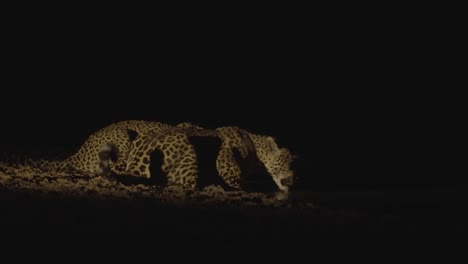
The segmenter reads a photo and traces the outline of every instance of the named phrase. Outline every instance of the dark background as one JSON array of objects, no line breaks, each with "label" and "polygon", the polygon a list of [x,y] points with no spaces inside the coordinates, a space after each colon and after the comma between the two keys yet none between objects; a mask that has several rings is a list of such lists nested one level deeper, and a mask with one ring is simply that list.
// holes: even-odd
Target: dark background
[{"label": "dark background", "polygon": [[[464,158],[464,124],[466,109],[463,81],[466,47],[462,17],[455,15],[453,6],[447,14],[439,5],[431,10],[430,4],[412,6],[360,6],[356,3],[307,6],[276,6],[272,3],[255,6],[180,5],[174,8],[117,6],[65,6],[21,3],[19,8],[3,8],[1,32],[0,152],[2,159],[13,160],[20,154],[37,158],[66,156],[77,150],[90,134],[113,122],[130,119],[152,120],[169,123],[190,122],[210,128],[227,125],[237,125],[252,132],[274,136],[280,145],[289,147],[298,157],[294,165],[297,177],[296,188],[301,191],[293,192],[292,207],[245,210],[238,208],[167,208],[154,201],[77,201],[65,198],[2,191],[0,207],[2,232],[27,233],[56,231],[67,235],[74,231],[118,231],[136,231],[151,239],[149,252],[162,252],[154,243],[195,246],[210,254],[209,245],[229,248],[229,256],[243,245],[254,251],[264,246],[270,253],[272,248],[289,257],[301,252],[313,253],[311,243],[319,240],[315,233],[325,231],[361,231],[420,231],[431,236],[437,231],[466,231],[466,193]],[[318,207],[302,210],[296,203],[310,203]],[[141,239],[126,240],[115,239],[126,247]]]},{"label": "dark background", "polygon": [[396,18],[379,13],[364,16],[328,11],[271,13],[267,12],[246,14],[240,17],[226,13],[192,14],[182,19],[178,16],[140,15],[125,16],[121,14],[97,13],[83,17],[72,12],[54,13],[39,13],[32,9],[23,9],[6,19],[2,40],[2,89],[0,109],[2,119],[0,145],[4,156],[21,153],[37,157],[63,156],[76,150],[89,134],[113,122],[129,119],[153,120],[169,123],[190,122],[211,128],[227,125],[237,125],[253,132],[276,137],[280,145],[289,147],[298,157],[295,165],[299,186],[315,191],[463,187],[457,164],[461,163],[459,135],[463,126],[459,118],[464,108],[453,78],[457,71],[447,60],[455,57],[454,49],[460,44],[457,36],[435,21],[422,22],[409,16]]}]

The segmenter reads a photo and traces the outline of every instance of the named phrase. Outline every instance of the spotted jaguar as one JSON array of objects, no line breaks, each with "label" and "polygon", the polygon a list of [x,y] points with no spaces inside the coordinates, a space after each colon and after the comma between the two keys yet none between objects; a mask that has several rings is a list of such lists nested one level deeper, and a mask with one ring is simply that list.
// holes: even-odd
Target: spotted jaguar
[{"label": "spotted jaguar", "polygon": [[152,153],[157,150],[163,153],[162,171],[166,174],[167,184],[180,186],[185,188],[194,189],[199,175],[198,157],[193,145],[190,141],[190,137],[211,137],[219,139],[221,143],[215,163],[218,174],[229,187],[237,190],[241,189],[241,179],[254,172],[259,163],[266,169],[279,189],[286,192],[293,183],[294,175],[291,165],[294,157],[288,149],[279,147],[273,137],[254,134],[235,126],[223,127],[212,130],[189,125],[184,127],[178,127],[143,136],[134,141],[134,147],[129,156],[127,174],[138,177],[151,178],[150,166]]}]

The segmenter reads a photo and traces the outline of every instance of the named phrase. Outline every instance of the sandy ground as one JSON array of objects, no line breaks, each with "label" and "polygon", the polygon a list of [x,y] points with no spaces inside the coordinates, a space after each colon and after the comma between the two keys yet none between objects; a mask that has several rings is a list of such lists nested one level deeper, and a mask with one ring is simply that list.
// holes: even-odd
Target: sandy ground
[{"label": "sandy ground", "polygon": [[110,181],[101,177],[91,177],[86,175],[48,172],[26,165],[15,165],[0,163],[0,225],[4,227],[4,231],[25,232],[132,232],[157,234],[159,238],[172,239],[182,236],[189,239],[196,239],[210,237],[220,241],[235,241],[260,238],[264,241],[272,242],[284,239],[310,239],[311,234],[318,232],[343,231],[392,231],[466,231],[468,219],[458,208],[466,203],[466,195],[449,191],[403,192],[392,193],[376,192],[332,192],[322,193],[302,191],[292,192],[287,200],[278,200],[275,193],[227,192],[218,186],[211,185],[199,191],[188,193],[164,189],[154,185],[138,184],[125,184],[119,181]]},{"label": "sandy ground", "polygon": [[[69,199],[94,200],[125,200],[129,201],[148,200],[169,206],[192,207],[201,207],[205,206],[216,207],[224,206],[237,207],[291,207],[285,194],[277,192],[268,194],[257,192],[225,191],[218,185],[209,185],[198,191],[186,191],[176,188],[164,188],[146,181],[141,183],[133,181],[112,180],[97,176],[92,176],[69,172],[56,172],[46,171],[29,165],[19,164],[12,165],[3,163],[0,167],[0,185],[3,191],[7,191],[31,195],[48,197],[53,195]],[[314,207],[310,202],[303,207]]]}]

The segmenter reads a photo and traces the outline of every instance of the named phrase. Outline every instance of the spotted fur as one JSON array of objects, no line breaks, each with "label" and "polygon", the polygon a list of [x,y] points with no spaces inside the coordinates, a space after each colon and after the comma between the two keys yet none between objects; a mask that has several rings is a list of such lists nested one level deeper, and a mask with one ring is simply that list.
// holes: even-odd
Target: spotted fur
[{"label": "spotted fur", "polygon": [[133,147],[133,141],[145,135],[152,134],[171,128],[173,126],[158,122],[152,122],[136,120],[129,120],[112,124],[92,134],[88,138],[76,153],[62,161],[48,163],[49,168],[59,170],[73,169],[88,174],[108,174],[112,172],[119,174],[124,172],[127,168],[127,163],[128,155]]},{"label": "spotted fur", "polygon": [[280,190],[286,191],[293,182],[293,172],[290,167],[293,159],[289,150],[285,148],[279,148],[273,137],[254,134],[235,126],[228,126],[215,129],[205,129],[189,123],[184,123],[174,126],[162,123],[136,120],[130,120],[112,124],[96,132],[90,136],[76,153],[65,160],[52,164],[60,170],[67,169],[74,169],[89,174],[96,174],[106,176],[113,174],[149,178],[151,177],[150,166],[151,153],[156,150],[162,151],[164,158],[161,170],[167,174],[167,181],[169,185],[176,185],[191,189],[196,188],[196,180],[198,176],[198,170],[197,154],[189,139],[193,136],[200,136],[215,137],[221,140],[221,146],[216,159],[216,168],[219,175],[228,186],[234,189],[240,189],[240,180],[254,171],[256,166],[261,162]]},{"label": "spotted fur", "polygon": [[197,155],[193,146],[190,142],[189,138],[193,136],[209,136],[216,137],[217,133],[213,130],[204,129],[184,123],[171,129],[148,135],[143,136],[134,142],[134,147],[130,153],[128,161],[128,169],[126,173],[133,176],[151,178],[150,163],[151,153],[159,149],[164,155],[162,167],[162,171],[167,175],[167,182],[169,186],[178,186],[189,189],[196,189],[196,181],[198,174],[198,168]]},{"label": "spotted fur", "polygon": [[219,175],[228,186],[234,189],[240,189],[241,178],[245,177],[254,171],[259,162],[263,164],[280,190],[287,191],[293,180],[293,172],[290,167],[292,160],[292,156],[288,149],[278,147],[274,139],[270,137],[252,134],[243,129],[234,126],[228,127],[222,127],[215,130],[205,129],[188,124],[142,137],[134,142],[134,147],[129,156],[127,174],[134,176],[147,178],[151,178],[150,165],[151,153],[156,150],[162,151],[163,157],[162,171],[167,175],[168,185],[176,185],[191,189],[196,188],[196,181],[198,174],[197,154],[189,140],[190,136],[207,136],[219,138],[222,143],[216,161],[216,167]]},{"label": "spotted fur", "polygon": [[273,137],[249,133],[249,136],[255,146],[256,154],[265,167],[268,172],[272,177],[274,181],[280,190],[285,191],[289,191],[289,186],[293,185],[294,181],[294,173],[291,167],[294,158],[291,152],[286,148],[280,148]]},{"label": "spotted fur", "polygon": [[[243,129],[233,126],[228,127],[223,127],[216,129],[223,143],[217,159],[217,168],[220,175],[231,187],[239,188],[240,179],[242,175],[246,176],[254,171],[258,160],[262,163],[280,190],[287,191],[289,186],[293,184],[294,174],[291,165],[293,161],[293,157],[290,151],[285,148],[279,148],[274,138],[267,136],[250,133]],[[243,172],[235,155],[237,151],[241,155],[242,159],[246,161]]]}]

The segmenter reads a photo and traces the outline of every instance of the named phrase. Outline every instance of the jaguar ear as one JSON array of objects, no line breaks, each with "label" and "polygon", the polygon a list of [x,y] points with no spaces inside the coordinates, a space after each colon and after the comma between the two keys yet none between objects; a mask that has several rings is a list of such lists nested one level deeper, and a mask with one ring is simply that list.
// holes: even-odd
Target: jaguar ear
[{"label": "jaguar ear", "polygon": [[267,137],[267,144],[269,148],[272,152],[279,152],[280,150],[277,145],[274,138],[272,137]]}]

